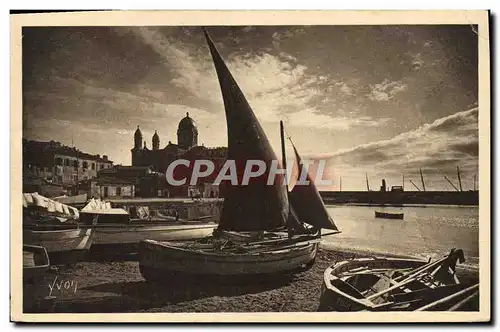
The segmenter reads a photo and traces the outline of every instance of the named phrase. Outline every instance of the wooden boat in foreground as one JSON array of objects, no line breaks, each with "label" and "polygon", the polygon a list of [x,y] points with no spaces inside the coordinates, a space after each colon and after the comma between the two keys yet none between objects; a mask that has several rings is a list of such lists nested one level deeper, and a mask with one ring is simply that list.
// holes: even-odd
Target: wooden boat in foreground
[{"label": "wooden boat in foreground", "polygon": [[45,248],[40,246],[27,245],[23,245],[23,281],[30,281],[41,278],[49,269],[50,267],[50,262],[49,257]]},{"label": "wooden boat in foreground", "polygon": [[464,262],[463,250],[452,250],[449,255],[442,259],[433,262],[420,260],[393,258],[363,258],[340,262],[325,270],[320,300],[319,311],[412,311],[424,307],[429,304],[460,292],[466,289],[471,285],[460,283],[455,271],[457,262]]},{"label": "wooden boat in foreground", "polygon": [[375,216],[376,218],[391,219],[400,219],[400,220],[404,219],[404,213],[385,212],[375,211]]},{"label": "wooden boat in foreground", "polygon": [[[199,242],[175,243],[161,242],[149,240],[144,241],[141,245],[140,271],[146,280],[155,280],[161,275],[165,275],[165,272],[172,277],[214,276],[229,277],[276,274],[274,273],[292,273],[307,270],[314,261],[318,247],[317,239],[300,242],[284,240],[276,242],[274,246],[267,244],[260,245],[256,242],[239,245],[231,245],[227,248],[216,250],[211,242],[204,246]],[[157,271],[164,271],[159,275]]]},{"label": "wooden boat in foreground", "polygon": [[23,245],[23,274],[22,279],[23,283],[23,312],[42,312],[46,311],[50,312],[54,304],[54,297],[48,295],[48,293],[45,288],[40,286],[50,282],[48,278],[54,277],[51,273],[51,267],[48,254],[44,247],[28,245]]},{"label": "wooden boat in foreground", "polygon": [[[267,185],[269,170],[260,178],[251,179],[248,185],[227,184],[219,225],[212,236],[188,243],[163,242],[152,240],[141,241],[139,248],[139,264],[141,273],[146,280],[164,280],[164,276],[185,277],[195,277],[195,280],[204,280],[208,277],[243,277],[274,274],[292,273],[310,268],[314,262],[321,237],[321,228],[331,229],[338,234],[338,229],[329,215],[313,182],[308,175],[306,185],[296,185],[290,192],[284,182],[286,177],[282,174],[276,175],[274,183]],[[277,160],[276,156],[252,110],[205,30],[206,37],[218,76],[224,101],[228,132],[228,160],[233,160],[244,165],[247,160],[251,159],[264,161],[268,165]],[[284,142],[283,123],[280,124],[283,155],[284,157]],[[298,153],[294,146],[299,170],[302,170]],[[253,278],[253,282],[260,282],[260,278]]]}]

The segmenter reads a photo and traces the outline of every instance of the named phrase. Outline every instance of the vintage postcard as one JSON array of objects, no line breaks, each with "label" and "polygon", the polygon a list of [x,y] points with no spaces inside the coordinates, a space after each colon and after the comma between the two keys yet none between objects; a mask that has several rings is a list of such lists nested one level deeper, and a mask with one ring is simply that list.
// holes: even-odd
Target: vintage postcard
[{"label": "vintage postcard", "polygon": [[490,267],[490,83],[489,13],[485,11],[224,11],[142,11],[11,14],[11,152],[11,321],[27,322],[487,322],[491,320]]}]

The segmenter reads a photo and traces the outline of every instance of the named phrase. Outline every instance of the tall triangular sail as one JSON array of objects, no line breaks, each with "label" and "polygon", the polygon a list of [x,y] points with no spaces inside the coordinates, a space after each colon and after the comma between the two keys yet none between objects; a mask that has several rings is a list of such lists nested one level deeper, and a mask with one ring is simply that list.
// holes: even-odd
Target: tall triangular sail
[{"label": "tall triangular sail", "polygon": [[[302,184],[296,183],[295,185],[289,194],[290,205],[294,208],[296,214],[301,221],[321,229],[322,228],[338,231],[338,229],[328,212],[316,187],[308,172],[307,174],[306,180],[309,184]],[[299,177],[303,170],[303,166],[301,163],[301,158],[297,151],[297,150],[292,141],[291,142],[299,169]]]},{"label": "tall triangular sail", "polygon": [[[207,31],[203,29],[212,57],[216,70],[223,98],[227,123],[228,139],[228,146],[227,159],[236,161],[239,177],[238,185],[232,185],[228,183],[225,189],[225,197],[219,223],[219,229],[237,231],[256,231],[271,230],[285,226],[289,211],[288,199],[286,189],[283,185],[284,177],[280,175],[276,176],[276,180],[273,185],[267,185],[268,174],[272,161],[277,159],[275,154],[254,113],[216,48]],[[261,177],[254,179],[247,185],[240,185],[241,178],[246,162],[251,159],[264,161],[267,166],[266,171]]]}]

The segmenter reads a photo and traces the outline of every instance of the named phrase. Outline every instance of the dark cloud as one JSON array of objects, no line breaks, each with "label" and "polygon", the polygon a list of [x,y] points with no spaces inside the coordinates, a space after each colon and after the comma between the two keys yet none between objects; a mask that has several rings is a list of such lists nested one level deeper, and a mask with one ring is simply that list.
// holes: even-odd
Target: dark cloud
[{"label": "dark cloud", "polygon": [[470,126],[477,126],[478,116],[478,109],[476,108],[462,114],[464,116],[452,116],[446,117],[437,121],[431,126],[427,129],[431,131],[442,132],[453,132],[458,129],[468,128]]},{"label": "dark cloud", "polygon": [[418,170],[422,169],[427,173],[427,177],[436,183],[444,184],[443,175],[454,175],[459,165],[464,177],[472,178],[478,171],[478,129],[477,108],[471,110],[460,112],[425,125],[412,131],[401,134],[391,139],[362,145],[351,149],[338,152],[330,157],[332,168],[344,175],[354,174],[358,177],[362,175],[363,171],[370,172],[376,176],[397,179],[403,174],[412,175],[418,174]]},{"label": "dark cloud", "polygon": [[450,147],[453,150],[465,153],[473,157],[478,157],[479,151],[479,142],[476,140],[472,140],[469,142],[451,144]]}]

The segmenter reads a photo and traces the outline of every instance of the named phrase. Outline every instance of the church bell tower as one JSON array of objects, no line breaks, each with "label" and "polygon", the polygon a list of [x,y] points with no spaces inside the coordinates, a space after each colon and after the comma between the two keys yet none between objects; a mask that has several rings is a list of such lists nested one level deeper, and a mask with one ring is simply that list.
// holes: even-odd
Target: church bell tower
[{"label": "church bell tower", "polygon": [[140,165],[140,161],[142,149],[142,138],[143,138],[141,130],[140,132],[139,124],[134,134],[134,147],[131,151],[132,157],[132,166]]}]

